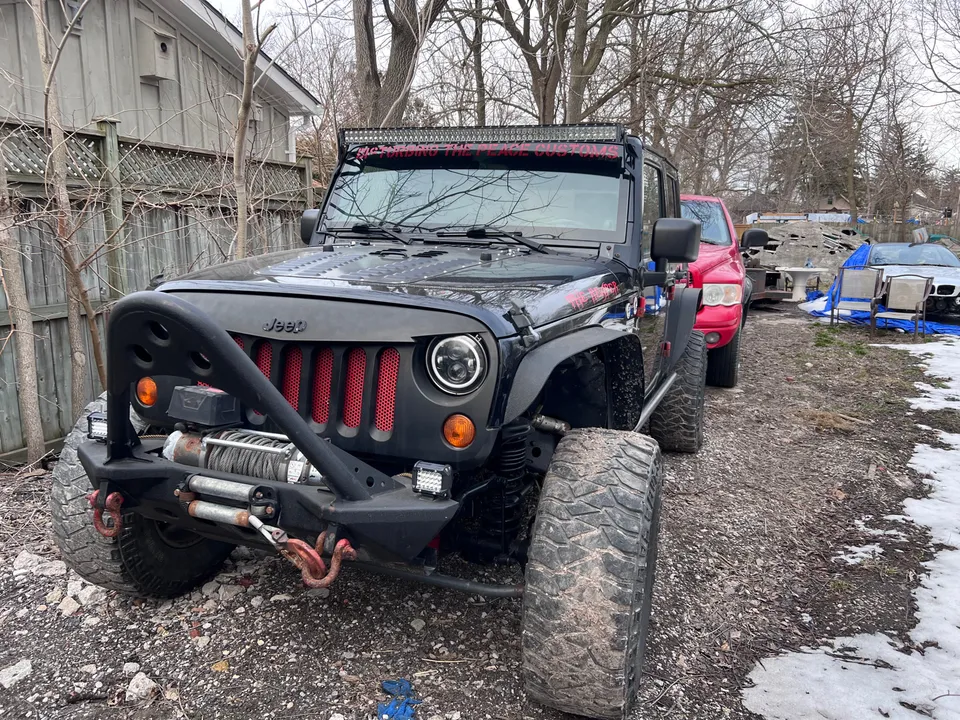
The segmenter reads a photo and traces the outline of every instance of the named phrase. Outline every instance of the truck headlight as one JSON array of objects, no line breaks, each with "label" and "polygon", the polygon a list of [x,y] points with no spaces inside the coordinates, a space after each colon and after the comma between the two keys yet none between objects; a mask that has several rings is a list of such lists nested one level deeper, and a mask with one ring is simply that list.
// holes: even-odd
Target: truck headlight
[{"label": "truck headlight", "polygon": [[702,298],[703,305],[710,306],[734,306],[742,303],[742,286],[735,284],[727,284],[707,283],[703,285]]},{"label": "truck headlight", "polygon": [[462,395],[474,391],[484,380],[487,370],[487,360],[483,346],[473,336],[461,335],[437,340],[432,343],[427,352],[427,367],[431,379],[442,391],[456,395]]}]

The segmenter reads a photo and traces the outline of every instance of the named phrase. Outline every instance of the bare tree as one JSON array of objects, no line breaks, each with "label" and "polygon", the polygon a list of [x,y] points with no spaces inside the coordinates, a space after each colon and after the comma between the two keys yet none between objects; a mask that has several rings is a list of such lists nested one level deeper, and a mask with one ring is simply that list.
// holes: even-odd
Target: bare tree
[{"label": "bare tree", "polygon": [[21,422],[27,443],[27,458],[29,462],[38,461],[45,451],[37,385],[37,365],[33,317],[28,300],[18,244],[14,231],[14,210],[8,187],[4,149],[0,143],[0,278],[6,298],[12,326],[10,334],[3,342],[4,346],[13,337],[16,352],[18,396]]},{"label": "bare tree", "polygon": [[414,79],[421,49],[427,34],[445,7],[447,0],[427,0],[422,8],[418,8],[416,0],[394,0],[392,7],[390,0],[384,0],[383,9],[389,26],[390,48],[386,69],[381,73],[377,59],[378,51],[374,12],[372,0],[353,0],[357,87],[367,124],[381,126],[396,123],[403,118]]},{"label": "bare tree", "polygon": [[237,228],[235,256],[242,259],[247,255],[248,235],[248,219],[249,207],[247,171],[248,159],[247,139],[253,98],[253,91],[256,80],[256,64],[265,41],[276,28],[275,24],[268,25],[261,33],[254,24],[251,0],[241,0],[241,9],[243,44],[242,69],[242,90],[237,115],[237,126],[234,140],[233,161],[233,177],[237,203]]},{"label": "bare tree", "polygon": [[51,53],[44,0],[30,0],[40,61],[45,83],[45,123],[49,131],[50,151],[48,158],[47,182],[53,195],[56,215],[56,241],[66,271],[68,332],[71,348],[71,407],[74,414],[80,413],[85,404],[86,396],[85,383],[86,357],[81,315],[81,307],[86,313],[86,321],[91,337],[95,363],[101,385],[106,387],[106,372],[96,314],[85,288],[75,246],[71,204],[67,184],[67,172],[68,156],[63,121],[60,111],[55,69],[60,52],[82,12],[82,7],[78,11]]}]

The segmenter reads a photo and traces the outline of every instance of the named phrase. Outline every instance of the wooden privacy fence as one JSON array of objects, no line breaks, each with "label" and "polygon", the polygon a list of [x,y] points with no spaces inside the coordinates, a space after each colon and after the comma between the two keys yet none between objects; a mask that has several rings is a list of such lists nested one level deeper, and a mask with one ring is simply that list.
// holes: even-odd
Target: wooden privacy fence
[{"label": "wooden privacy fence", "polygon": [[[115,122],[103,121],[96,130],[68,134],[68,185],[74,212],[74,242],[80,258],[94,257],[82,273],[93,307],[99,310],[126,293],[147,288],[155,276],[173,277],[224,262],[231,256],[235,230],[235,197],[232,186],[231,157],[118,137]],[[71,408],[70,350],[66,324],[67,298],[64,272],[54,240],[55,217],[50,207],[43,176],[50,147],[40,127],[0,122],[0,145],[17,208],[14,233],[20,249],[29,301],[34,318],[41,417],[45,439],[52,444],[68,432],[81,408]],[[300,163],[250,162],[251,215],[248,252],[260,253],[296,247],[299,243],[299,218],[304,208],[313,206],[310,158]],[[17,368],[11,343],[0,354],[0,455],[19,451],[25,446],[18,403]],[[101,392],[87,336],[87,375],[84,379],[88,399]],[[11,330],[5,295],[0,292],[0,347]],[[97,319],[103,331],[103,317]]]}]

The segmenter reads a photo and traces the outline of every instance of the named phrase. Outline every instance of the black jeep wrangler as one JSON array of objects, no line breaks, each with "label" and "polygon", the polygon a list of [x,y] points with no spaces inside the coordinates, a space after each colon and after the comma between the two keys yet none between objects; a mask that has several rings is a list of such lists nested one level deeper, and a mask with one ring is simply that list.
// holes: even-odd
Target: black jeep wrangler
[{"label": "black jeep wrangler", "polygon": [[[661,490],[661,450],[695,452],[702,446],[706,351],[702,334],[692,330],[700,299],[683,266],[699,254],[699,224],[680,218],[676,169],[617,125],[349,130],[340,136],[340,160],[321,210],[306,211],[300,228],[306,248],[226,263],[126,297],[116,304],[108,321],[108,391],[82,415],[57,464],[51,505],[63,559],[85,579],[108,588],[157,598],[182,594],[212,576],[236,544],[273,549],[295,564],[309,587],[328,587],[345,564],[467,592],[524,599],[522,648],[527,692],[539,702],[591,717],[620,718],[633,702],[651,607]],[[475,563],[516,563],[524,568],[524,584],[485,584],[437,571],[454,555]]]}]

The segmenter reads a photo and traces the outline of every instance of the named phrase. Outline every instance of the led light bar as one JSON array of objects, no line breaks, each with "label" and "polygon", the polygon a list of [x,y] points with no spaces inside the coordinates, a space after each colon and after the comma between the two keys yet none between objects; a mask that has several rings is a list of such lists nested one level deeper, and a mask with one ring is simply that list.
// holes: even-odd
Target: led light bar
[{"label": "led light bar", "polygon": [[498,143],[579,141],[584,142],[623,142],[624,128],[619,124],[563,125],[480,127],[424,127],[341,129],[341,144],[352,145],[410,143]]}]

